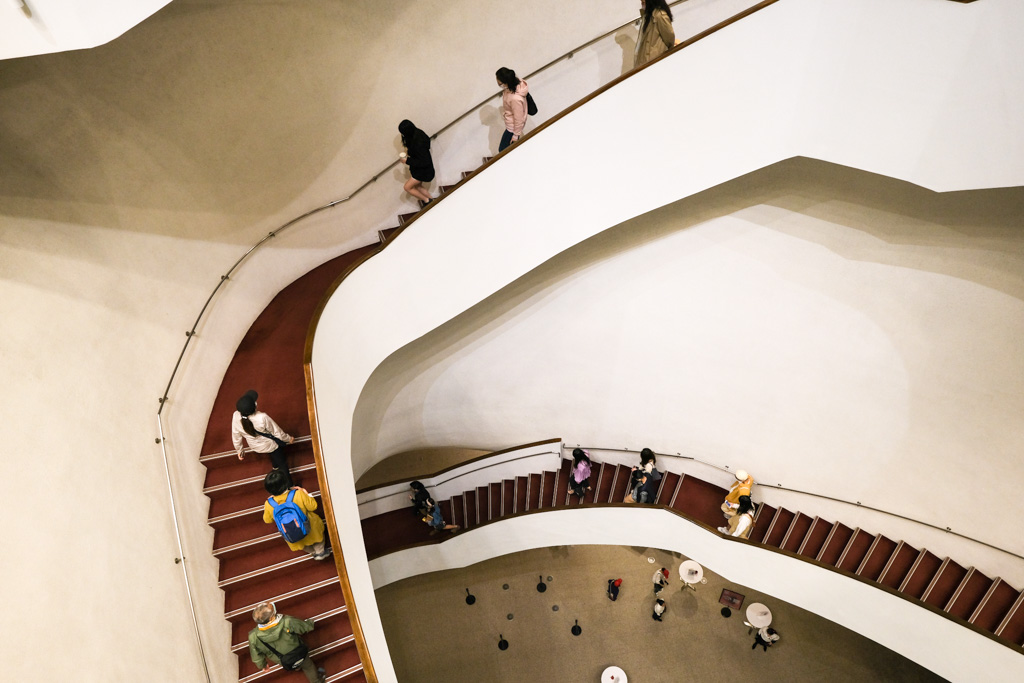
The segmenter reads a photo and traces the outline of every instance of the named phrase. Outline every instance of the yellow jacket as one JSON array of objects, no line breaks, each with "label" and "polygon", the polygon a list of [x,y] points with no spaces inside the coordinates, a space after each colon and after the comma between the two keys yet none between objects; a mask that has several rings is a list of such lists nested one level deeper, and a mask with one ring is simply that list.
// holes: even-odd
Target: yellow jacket
[{"label": "yellow jacket", "polygon": [[[300,550],[307,546],[322,542],[324,538],[324,522],[313,510],[317,510],[317,502],[305,490],[300,488],[296,492],[293,501],[308,517],[310,529],[306,536],[297,543],[287,543],[291,550]],[[273,508],[268,501],[265,501],[263,518],[265,523],[274,524]],[[282,503],[287,499],[288,490],[281,494],[273,497],[276,503]]]}]

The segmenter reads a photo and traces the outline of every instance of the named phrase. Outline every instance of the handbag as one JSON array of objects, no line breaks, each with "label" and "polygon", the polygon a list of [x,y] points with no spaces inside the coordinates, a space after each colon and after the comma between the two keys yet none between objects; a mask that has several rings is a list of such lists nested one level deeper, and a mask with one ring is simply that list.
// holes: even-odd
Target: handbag
[{"label": "handbag", "polygon": [[528,115],[533,116],[538,113],[538,109],[534,100],[531,94],[527,92],[526,99],[527,107],[527,111]]},{"label": "handbag", "polygon": [[301,639],[299,639],[299,645],[292,651],[283,654],[279,652],[266,642],[257,637],[256,639],[278,657],[282,668],[292,671],[298,670],[308,655],[309,649]]}]

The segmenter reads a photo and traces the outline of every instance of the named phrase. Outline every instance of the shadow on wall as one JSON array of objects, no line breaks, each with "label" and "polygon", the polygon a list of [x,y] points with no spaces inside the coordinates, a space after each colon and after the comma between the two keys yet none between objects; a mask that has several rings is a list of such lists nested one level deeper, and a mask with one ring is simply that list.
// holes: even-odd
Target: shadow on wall
[{"label": "shadow on wall", "polygon": [[620,47],[622,51],[622,61],[620,75],[625,74],[633,69],[636,45],[637,41],[636,28],[632,28],[619,32],[615,37],[615,41]]},{"label": "shadow on wall", "polygon": [[[931,272],[974,282],[1024,301],[1024,238],[1024,188],[992,189],[941,194],[904,182],[811,159],[794,157],[618,225],[571,248],[414,343],[394,353],[376,369],[363,390],[354,415],[353,464],[357,478],[363,464],[389,454],[376,452],[385,415],[397,395],[414,379],[428,386],[447,369],[449,360],[488,339],[520,305],[563,280],[609,258],[719,217],[733,215],[742,220],[744,212],[769,213],[768,221],[762,216],[755,222],[851,259]],[[810,217],[805,231],[799,220],[771,223],[771,211]],[[827,233],[811,230],[824,219],[846,229]],[[388,420],[399,418],[417,425],[422,415],[388,415]],[[477,443],[476,448],[501,448],[508,444]],[[892,246],[907,245],[925,249],[896,249]],[[422,445],[418,442],[404,445],[409,448]]]}]

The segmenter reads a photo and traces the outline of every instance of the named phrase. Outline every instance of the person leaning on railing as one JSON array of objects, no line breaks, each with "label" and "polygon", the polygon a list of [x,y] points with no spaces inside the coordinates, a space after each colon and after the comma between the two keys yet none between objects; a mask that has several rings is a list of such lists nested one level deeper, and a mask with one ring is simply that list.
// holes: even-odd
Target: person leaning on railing
[{"label": "person leaning on railing", "polygon": [[672,14],[666,0],[641,0],[641,14],[640,25],[634,60],[634,67],[638,67],[650,61],[673,47],[675,43],[674,30],[672,24]]}]

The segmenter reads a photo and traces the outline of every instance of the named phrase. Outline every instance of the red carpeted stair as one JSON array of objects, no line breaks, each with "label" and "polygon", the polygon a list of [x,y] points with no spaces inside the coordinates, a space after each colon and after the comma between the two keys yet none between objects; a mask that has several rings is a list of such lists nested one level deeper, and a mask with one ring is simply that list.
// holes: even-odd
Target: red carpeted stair
[{"label": "red carpeted stair", "polygon": [[[825,564],[928,604],[999,638],[1007,644],[1019,648],[1024,642],[1024,594],[998,578],[992,579],[978,571],[896,540],[804,514],[763,504],[759,506],[751,536],[753,542],[776,547],[798,556]],[[511,479],[480,486],[440,502],[446,519],[466,530],[512,515],[534,510],[622,502],[629,482],[630,467],[593,462],[591,486],[581,501],[568,488],[570,460],[564,458],[558,471],[526,472]],[[670,508],[712,529],[725,523],[719,509],[727,490],[692,476],[665,472],[654,505]],[[450,534],[431,536],[429,530],[408,507],[361,520],[370,559],[416,545],[441,542]]]}]

